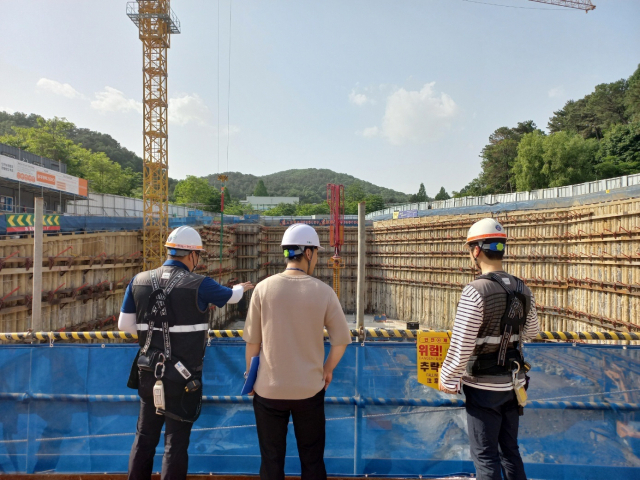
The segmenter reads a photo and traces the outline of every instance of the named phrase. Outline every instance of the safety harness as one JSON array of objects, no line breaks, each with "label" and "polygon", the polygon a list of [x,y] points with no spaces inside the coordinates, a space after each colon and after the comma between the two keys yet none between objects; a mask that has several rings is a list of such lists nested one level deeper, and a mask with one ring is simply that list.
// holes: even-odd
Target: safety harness
[{"label": "safety harness", "polygon": [[[157,391],[162,397],[161,403],[164,404],[164,388],[162,381],[167,371],[165,363],[171,366],[167,372],[171,372],[173,378],[167,379],[175,383],[181,382],[180,375],[185,381],[193,377],[192,373],[179,361],[172,357],[170,334],[170,318],[168,306],[169,295],[173,289],[188,272],[181,270],[171,276],[166,287],[163,290],[160,286],[156,270],[152,270],[150,274],[153,290],[150,296],[145,315],[145,321],[148,325],[148,332],[145,343],[141,349],[137,362],[139,369],[153,372],[157,381],[154,390],[154,397]],[[160,323],[163,337],[163,350],[150,348],[154,329],[156,323]],[[157,413],[178,421],[192,423],[198,418],[201,407],[200,400],[194,418],[186,419],[167,411],[163,408],[157,408]],[[200,380],[193,379],[184,386],[185,392],[192,392],[200,389],[201,385]],[[178,373],[174,374],[174,368]],[[163,389],[160,394],[159,389]]]},{"label": "safety harness", "polygon": [[[506,308],[500,320],[500,337],[499,348],[496,353],[478,355],[470,359],[467,370],[472,376],[502,376],[510,373],[516,368],[524,368],[524,358],[522,346],[522,337],[521,332],[525,325],[530,306],[524,293],[524,282],[516,277],[516,290],[511,290],[505,285],[502,277],[495,273],[488,273],[477,278],[480,279],[487,279],[498,283],[505,291],[507,295]],[[508,348],[512,341],[512,336],[518,336],[516,350]],[[502,381],[496,378],[497,383]]]}]

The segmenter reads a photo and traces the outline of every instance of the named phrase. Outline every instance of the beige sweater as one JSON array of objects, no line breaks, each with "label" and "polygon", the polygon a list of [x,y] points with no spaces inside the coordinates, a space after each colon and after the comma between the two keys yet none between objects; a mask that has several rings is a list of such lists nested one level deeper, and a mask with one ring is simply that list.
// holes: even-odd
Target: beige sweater
[{"label": "beige sweater", "polygon": [[323,377],[324,345],[323,328],[327,329],[332,345],[345,345],[351,343],[350,332],[338,298],[330,287],[314,277],[304,275],[298,276],[277,274],[261,282],[256,286],[247,315],[243,338],[247,343],[262,344],[260,355],[260,364],[254,390],[260,396],[272,399],[304,399],[312,397],[324,387]]}]

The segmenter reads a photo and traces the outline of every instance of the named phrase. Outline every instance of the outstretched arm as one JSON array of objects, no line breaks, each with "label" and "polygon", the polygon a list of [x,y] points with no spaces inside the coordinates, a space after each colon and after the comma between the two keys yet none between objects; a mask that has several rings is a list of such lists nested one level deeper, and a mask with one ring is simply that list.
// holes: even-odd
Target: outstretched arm
[{"label": "outstretched arm", "polygon": [[254,285],[250,282],[247,282],[235,285],[232,289],[232,297],[228,300],[227,304],[233,304],[238,303],[241,299],[244,293],[245,292],[254,288]]}]

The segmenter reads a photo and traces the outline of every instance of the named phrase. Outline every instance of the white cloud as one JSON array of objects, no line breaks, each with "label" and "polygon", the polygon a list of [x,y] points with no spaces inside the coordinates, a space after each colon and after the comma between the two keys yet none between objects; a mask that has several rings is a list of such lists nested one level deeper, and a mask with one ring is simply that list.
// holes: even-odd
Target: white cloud
[{"label": "white cloud", "polygon": [[95,100],[91,101],[91,107],[103,113],[108,112],[123,112],[134,111],[140,113],[142,113],[143,108],[142,103],[133,99],[129,99],[125,97],[124,93],[112,87],[106,86],[103,91],[95,93]]},{"label": "white cloud", "polygon": [[373,127],[366,128],[362,131],[362,135],[366,138],[370,138],[378,136],[380,132],[378,127],[377,126],[373,126]]},{"label": "white cloud", "polygon": [[375,104],[375,100],[368,98],[366,94],[362,93],[356,93],[355,89],[350,92],[349,97],[349,102],[355,105],[359,106],[363,106],[368,103]]},{"label": "white cloud", "polygon": [[46,91],[69,98],[84,98],[84,96],[70,85],[71,84],[66,83],[62,83],[49,79],[45,78],[41,78],[36,84],[37,88]]},{"label": "white cloud", "polygon": [[[421,143],[439,138],[443,133],[451,127],[452,121],[459,113],[459,108],[454,101],[448,94],[435,92],[434,88],[435,82],[425,84],[420,91],[408,91],[403,88],[397,90],[388,96],[380,134],[388,140],[391,144],[400,145],[408,142]],[[367,129],[371,134],[374,130]]]},{"label": "white cloud", "polygon": [[564,95],[564,91],[563,87],[554,87],[548,91],[548,96],[551,98],[555,98],[560,97]]},{"label": "white cloud", "polygon": [[210,111],[202,99],[197,94],[191,95],[184,94],[178,97],[170,99],[168,112],[169,122],[182,126],[192,122],[198,123],[200,125],[207,125],[207,118]]}]

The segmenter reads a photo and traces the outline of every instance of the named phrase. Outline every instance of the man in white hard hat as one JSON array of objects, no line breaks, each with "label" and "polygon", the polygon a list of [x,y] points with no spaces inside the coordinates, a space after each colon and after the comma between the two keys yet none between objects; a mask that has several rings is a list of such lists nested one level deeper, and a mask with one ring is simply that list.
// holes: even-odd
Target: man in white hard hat
[{"label": "man in white hard hat", "polygon": [[140,397],[140,411],[135,438],[129,460],[129,480],[150,480],[155,452],[163,425],[165,425],[165,450],[162,467],[162,480],[181,480],[186,478],[188,467],[187,451],[191,429],[200,412],[202,396],[202,369],[208,334],[209,303],[221,308],[228,303],[238,303],[244,292],[254,287],[250,282],[239,284],[232,289],[218,284],[211,278],[193,273],[203,249],[200,234],[191,227],[181,226],[170,233],[165,246],[168,250],[168,258],[161,268],[137,274],[127,287],[118,324],[120,330],[138,334],[138,341],[141,348],[134,363],[128,385],[137,389]]},{"label": "man in white hard hat", "polygon": [[[293,416],[293,423],[301,464],[302,480],[326,480],[326,471],[324,463],[325,431],[324,395],[332,380],[333,373],[351,340],[350,332],[339,300],[331,287],[311,276],[318,261],[318,250],[322,250],[316,230],[306,224],[294,224],[286,230],[281,243],[287,267],[283,272],[270,277],[257,285],[250,304],[243,337],[246,342],[246,359],[248,372],[252,356],[259,356],[259,368],[254,387],[254,409],[261,456],[260,476],[262,480],[283,480],[289,417]],[[327,359],[324,363],[324,328],[328,330],[331,346]]]},{"label": "man in white hard hat", "polygon": [[539,330],[539,322],[532,293],[522,280],[505,272],[502,265],[507,239],[503,226],[492,218],[485,218],[473,224],[468,233],[465,245],[469,248],[471,261],[483,274],[465,287],[458,305],[449,351],[441,369],[439,387],[444,393],[457,394],[463,388],[466,398],[466,410],[471,453],[478,480],[500,480],[503,474],[506,480],[525,480],[526,476],[517,441],[519,417],[526,402],[526,390],[528,379],[525,374],[528,367],[524,360],[522,342],[535,337]]}]

